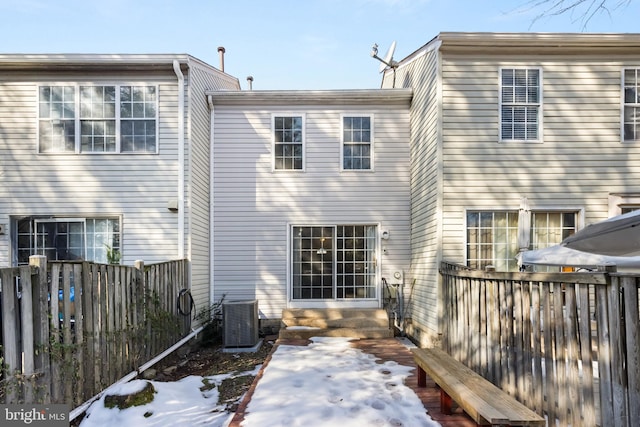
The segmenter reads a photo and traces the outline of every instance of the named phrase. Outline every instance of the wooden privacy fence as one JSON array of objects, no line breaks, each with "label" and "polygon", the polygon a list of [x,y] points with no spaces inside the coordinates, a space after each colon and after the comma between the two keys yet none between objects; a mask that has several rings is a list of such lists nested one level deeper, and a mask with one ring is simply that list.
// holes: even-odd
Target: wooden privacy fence
[{"label": "wooden privacy fence", "polygon": [[547,419],[548,425],[573,426],[635,426],[640,417],[640,351],[638,294],[639,276],[612,272],[576,273],[503,273],[479,271],[444,262],[440,270],[443,280],[443,346],[450,354]]},{"label": "wooden privacy fence", "polygon": [[141,260],[135,266],[109,265],[86,262],[47,262],[44,256],[31,256],[29,266],[0,269],[0,324],[2,335],[0,356],[4,367],[0,384],[0,403],[64,403],[76,406],[90,398],[172,345],[190,330],[189,304],[185,313],[179,313],[178,301],[190,297],[187,271],[188,265],[186,260],[173,261],[145,266]]}]

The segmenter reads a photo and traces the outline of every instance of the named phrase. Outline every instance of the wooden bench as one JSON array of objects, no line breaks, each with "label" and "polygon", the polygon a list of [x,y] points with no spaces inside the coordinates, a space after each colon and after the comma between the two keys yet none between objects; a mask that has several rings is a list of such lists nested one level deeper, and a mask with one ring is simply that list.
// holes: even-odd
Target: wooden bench
[{"label": "wooden bench", "polygon": [[418,367],[418,387],[426,387],[426,374],[440,387],[441,396],[440,401],[442,413],[450,415],[453,400],[479,425],[541,426],[545,426],[545,419],[516,400],[505,392],[440,349],[434,348],[426,349],[414,348],[412,351],[415,362]]}]

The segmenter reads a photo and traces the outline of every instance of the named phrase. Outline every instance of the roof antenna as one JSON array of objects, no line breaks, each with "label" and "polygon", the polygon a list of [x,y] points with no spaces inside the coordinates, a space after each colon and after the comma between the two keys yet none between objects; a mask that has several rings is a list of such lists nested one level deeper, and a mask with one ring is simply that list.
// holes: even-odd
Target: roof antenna
[{"label": "roof antenna", "polygon": [[393,55],[395,50],[396,44],[394,40],[383,59],[378,56],[378,45],[374,44],[371,52],[371,56],[381,62],[379,69],[380,74],[388,68],[391,68],[393,72],[393,83],[392,87],[396,88],[395,87],[395,72],[399,64],[393,59]]}]

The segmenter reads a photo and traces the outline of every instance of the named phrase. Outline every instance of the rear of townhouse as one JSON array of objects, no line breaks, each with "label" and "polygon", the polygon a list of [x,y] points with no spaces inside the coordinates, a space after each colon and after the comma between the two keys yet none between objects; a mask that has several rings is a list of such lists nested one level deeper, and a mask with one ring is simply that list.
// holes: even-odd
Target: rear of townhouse
[{"label": "rear of townhouse", "polygon": [[190,259],[191,291],[199,309],[209,305],[209,134],[210,118],[204,90],[239,89],[238,80],[188,55],[2,55],[0,60],[0,174],[2,181],[0,188],[0,267],[26,264],[31,254],[45,254],[51,259],[82,259],[105,263],[116,261],[130,266],[137,260],[152,263],[175,259]]},{"label": "rear of townhouse", "polygon": [[213,112],[212,239],[214,299],[258,300],[261,318],[266,322],[280,318],[284,308],[330,308],[382,307],[382,277],[393,283],[408,281],[410,254],[409,106],[411,90],[394,90],[208,92]]},{"label": "rear of townhouse", "polygon": [[417,280],[412,309],[413,317],[412,335],[425,344],[436,341],[441,330],[441,284],[438,269],[441,259],[483,269],[490,265],[501,271],[516,270],[518,209],[527,203],[532,213],[530,250],[554,245],[585,225],[640,207],[639,167],[640,149],[639,114],[640,34],[536,34],[442,33],[399,63],[398,69],[385,71],[382,87],[411,87],[414,92],[411,113],[412,248],[411,273]]}]

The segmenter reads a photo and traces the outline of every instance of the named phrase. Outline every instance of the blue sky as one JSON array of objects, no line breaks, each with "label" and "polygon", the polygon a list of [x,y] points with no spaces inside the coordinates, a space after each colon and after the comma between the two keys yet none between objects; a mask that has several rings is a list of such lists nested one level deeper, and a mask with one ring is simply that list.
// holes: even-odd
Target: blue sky
[{"label": "blue sky", "polygon": [[[545,32],[639,32],[640,0],[632,0],[628,6],[596,15],[586,24],[576,15],[567,14],[533,21],[542,10],[526,8],[527,0],[69,0],[0,0],[0,33],[1,53],[187,53],[215,66],[219,65],[217,46],[226,47],[225,71],[239,78],[243,88],[247,87],[246,76],[254,76],[253,89],[349,89],[376,88],[380,86],[379,63],[370,56],[371,46],[378,42],[381,56],[396,40],[395,60],[403,59],[442,31]],[[614,6],[620,0],[608,0]]]}]

